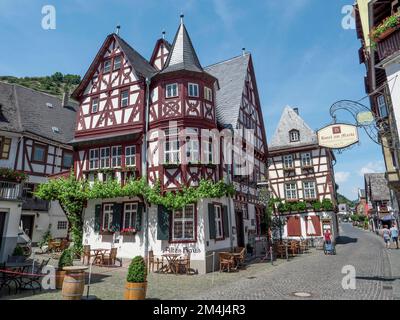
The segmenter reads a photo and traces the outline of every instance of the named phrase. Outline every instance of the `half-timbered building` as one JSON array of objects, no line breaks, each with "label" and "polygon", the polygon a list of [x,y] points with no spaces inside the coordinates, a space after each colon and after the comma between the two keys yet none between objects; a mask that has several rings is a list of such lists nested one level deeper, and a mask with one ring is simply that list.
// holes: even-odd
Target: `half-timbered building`
[{"label": "half-timbered building", "polygon": [[[57,202],[50,202],[35,198],[33,193],[37,185],[47,181],[47,177],[62,172],[70,170],[73,163],[73,148],[67,144],[73,136],[76,113],[76,104],[68,100],[66,95],[62,99],[18,85],[0,82],[0,170],[2,174],[0,178],[0,260],[5,259],[15,248],[21,228],[35,244],[40,241],[48,229],[54,238],[67,236],[68,223],[64,213]],[[10,172],[24,172],[28,178],[24,181],[15,180]]]},{"label": "half-timbered building", "polygon": [[[236,198],[205,199],[178,210],[169,211],[162,207],[152,205],[147,208],[139,197],[89,200],[85,212],[85,226],[83,243],[95,247],[117,246],[119,256],[130,258],[136,255],[147,255],[150,250],[159,255],[165,252],[191,252],[191,266],[200,273],[212,270],[212,252],[225,250],[237,245],[244,246],[257,235],[262,205],[257,202],[256,182],[266,175],[266,159],[267,147],[260,103],[251,55],[247,53],[205,68],[201,64],[182,19],[172,44],[163,37],[156,42],[151,58],[147,60],[115,33],[107,37],[73,96],[80,102],[73,144],[75,152],[75,172],[78,178],[94,181],[107,179],[111,175],[122,183],[130,178],[146,177],[149,185],[160,182],[161,192],[179,190],[186,186],[196,187],[201,179],[222,180],[235,183],[237,190]],[[247,128],[255,129],[255,172],[245,178],[236,176],[233,164],[224,164],[223,158],[227,157],[211,137],[200,140],[203,130],[219,131],[227,128],[232,131]],[[125,231],[134,229],[134,233]]]},{"label": "half-timbered building", "polygon": [[330,149],[323,148],[318,145],[317,136],[313,130],[309,127],[299,115],[297,108],[286,107],[283,112],[274,135],[270,143],[268,165],[270,188],[272,198],[281,200],[285,203],[296,203],[303,202],[307,204],[307,208],[303,208],[299,210],[289,210],[280,213],[279,208],[275,208],[275,213],[280,216],[284,224],[282,236],[292,238],[313,238],[322,236],[325,228],[330,228],[333,234],[338,235],[338,226],[336,214],[334,210],[327,211],[322,208],[313,207],[311,203],[320,202],[326,199],[332,202],[333,206],[337,206],[333,164],[335,160],[334,155]]}]

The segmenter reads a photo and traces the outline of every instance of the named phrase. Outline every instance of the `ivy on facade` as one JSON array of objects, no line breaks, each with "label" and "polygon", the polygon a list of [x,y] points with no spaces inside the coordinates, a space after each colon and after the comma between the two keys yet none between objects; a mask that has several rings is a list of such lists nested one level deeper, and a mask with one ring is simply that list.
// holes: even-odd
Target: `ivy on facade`
[{"label": "ivy on facade", "polygon": [[181,190],[162,193],[159,181],[154,186],[150,186],[143,178],[139,180],[130,180],[123,186],[117,179],[111,179],[104,182],[96,180],[94,183],[90,184],[86,181],[76,179],[72,172],[68,178],[52,179],[45,183],[40,185],[35,193],[36,196],[42,199],[50,201],[58,201],[66,214],[69,222],[71,238],[74,243],[74,250],[78,255],[82,250],[83,221],[82,214],[87,201],[91,199],[105,199],[123,197],[140,197],[150,204],[161,205],[170,210],[181,208],[189,204],[194,203],[203,198],[217,198],[234,195],[235,190],[232,184],[227,184],[221,181],[215,183],[210,180],[200,180],[198,186],[194,187],[185,187]]}]

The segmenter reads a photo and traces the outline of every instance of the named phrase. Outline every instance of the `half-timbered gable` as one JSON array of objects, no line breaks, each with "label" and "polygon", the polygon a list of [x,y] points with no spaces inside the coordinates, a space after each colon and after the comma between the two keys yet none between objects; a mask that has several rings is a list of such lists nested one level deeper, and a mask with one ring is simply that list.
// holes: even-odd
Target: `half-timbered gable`
[{"label": "half-timbered gable", "polygon": [[168,41],[163,38],[162,38],[158,40],[157,41],[150,60],[150,64],[157,70],[159,71],[163,69],[171,49],[171,45]]},{"label": "half-timbered gable", "polygon": [[[316,133],[309,127],[299,115],[297,109],[286,107],[283,112],[275,133],[269,146],[268,171],[268,176],[270,183],[271,196],[276,199],[280,199],[286,202],[305,202],[309,204],[308,209],[297,213],[287,213],[287,224],[284,229],[287,236],[312,236],[307,230],[309,220],[313,222],[316,230],[321,230],[323,217],[331,219],[334,230],[337,225],[335,212],[316,212],[310,210],[312,203],[328,199],[336,206],[336,186],[334,178],[333,163],[335,159],[334,155],[330,149],[322,148],[318,145]],[[321,236],[321,232],[319,231],[313,236]]]},{"label": "half-timbered gable", "polygon": [[49,229],[53,237],[66,237],[68,224],[64,213],[58,203],[35,198],[33,193],[39,184],[47,181],[47,177],[56,174],[69,171],[73,163],[73,149],[67,143],[73,138],[77,107],[76,103],[67,99],[67,95],[62,99],[18,85],[0,82],[0,170],[23,172],[27,175],[27,181],[22,181],[3,174],[0,178],[0,198],[1,214],[5,219],[0,227],[0,236],[2,243],[0,250],[0,262],[4,261],[13,251],[17,242],[17,235],[22,232],[26,232],[34,244],[41,241],[45,232]]}]

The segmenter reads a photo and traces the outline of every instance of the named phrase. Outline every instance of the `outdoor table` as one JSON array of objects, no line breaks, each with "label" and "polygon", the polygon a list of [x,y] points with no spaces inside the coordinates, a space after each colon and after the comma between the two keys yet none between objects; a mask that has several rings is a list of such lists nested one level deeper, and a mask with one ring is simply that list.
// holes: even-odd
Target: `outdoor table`
[{"label": "outdoor table", "polygon": [[100,248],[96,248],[98,249],[94,249],[90,250],[93,251],[95,256],[93,262],[95,264],[103,264],[103,257],[106,252],[110,251],[110,249]]},{"label": "outdoor table", "polygon": [[33,260],[27,260],[23,262],[6,262],[5,265],[5,269],[16,273],[6,273],[8,278],[13,280],[12,281],[16,284],[16,289],[19,290],[24,289],[24,283],[23,279],[24,277],[24,273],[29,273],[29,269],[33,264]]},{"label": "outdoor table", "polygon": [[163,254],[162,257],[165,257],[168,263],[168,267],[167,272],[170,271],[174,273],[174,274],[178,274],[177,273],[176,263],[178,259],[181,255],[182,254]]}]

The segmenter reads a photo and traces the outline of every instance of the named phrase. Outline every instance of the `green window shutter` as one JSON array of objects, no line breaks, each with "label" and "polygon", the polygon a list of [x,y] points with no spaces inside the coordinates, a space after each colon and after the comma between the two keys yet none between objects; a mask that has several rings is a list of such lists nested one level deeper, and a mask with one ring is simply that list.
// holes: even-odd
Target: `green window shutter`
[{"label": "green window shutter", "polygon": [[137,231],[141,231],[142,227],[142,221],[143,207],[144,209],[143,203],[139,203],[136,215],[135,227]]},{"label": "green window shutter", "polygon": [[101,220],[102,206],[101,204],[97,204],[96,206],[95,204],[95,208],[94,225],[94,231],[96,232],[100,232],[101,224]]},{"label": "green window shutter", "polygon": [[116,231],[120,231],[121,229],[121,225],[123,208],[123,204],[119,203],[114,203],[113,207],[112,226],[113,230]]},{"label": "green window shutter", "polygon": [[158,209],[158,213],[157,234],[157,240],[169,240],[169,216],[169,212],[166,208],[159,204]]},{"label": "green window shutter", "polygon": [[229,237],[229,225],[228,210],[227,206],[222,206],[223,220],[223,224],[224,236],[225,238]]},{"label": "green window shutter", "polygon": [[216,232],[215,215],[214,204],[210,203],[209,205],[208,203],[208,211],[209,223],[209,227],[210,239],[215,239],[216,237]]}]

